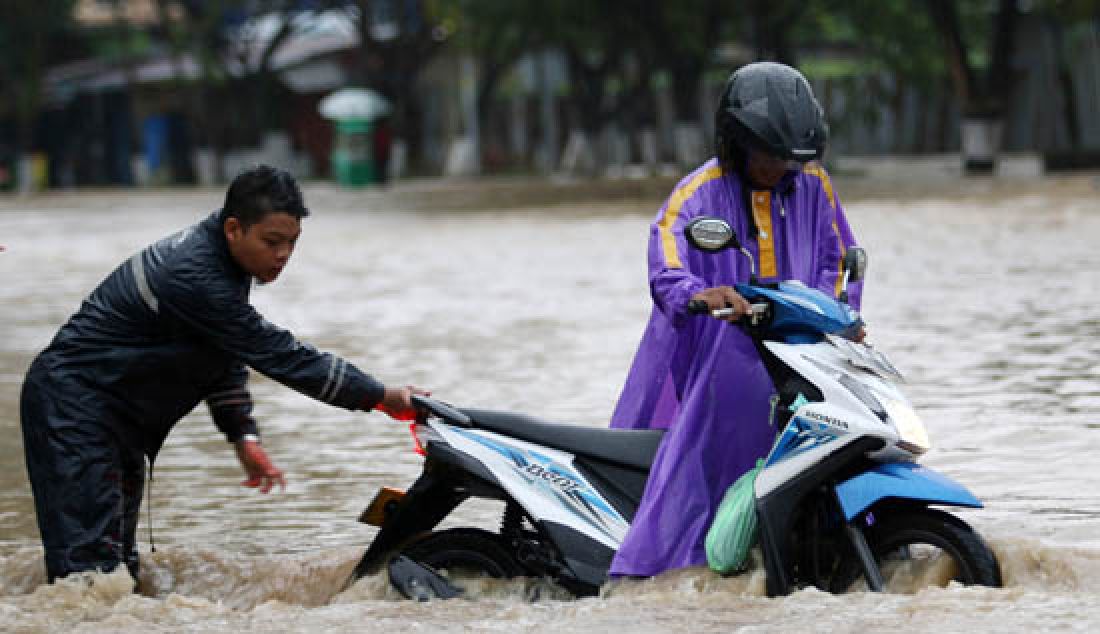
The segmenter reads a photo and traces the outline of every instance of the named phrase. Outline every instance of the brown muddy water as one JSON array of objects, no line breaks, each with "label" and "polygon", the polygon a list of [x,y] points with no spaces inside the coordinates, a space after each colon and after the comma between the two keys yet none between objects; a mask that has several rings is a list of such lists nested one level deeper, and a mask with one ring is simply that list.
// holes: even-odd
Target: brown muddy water
[{"label": "brown muddy water", "polygon": [[[1094,630],[1100,619],[1100,252],[1100,193],[1092,179],[1025,182],[929,183],[892,194],[889,187],[839,183],[853,225],[872,258],[864,311],[873,339],[909,376],[908,392],[923,415],[936,448],[923,461],[971,487],[988,508],[960,513],[990,540],[1002,564],[1007,588],[910,588],[914,594],[832,596],[808,589],[782,599],[765,599],[762,570],[724,579],[703,570],[679,571],[654,580],[608,586],[600,598],[566,601],[519,583],[485,583],[468,599],[420,604],[401,601],[383,577],[367,578],[345,589],[345,580],[374,531],[355,519],[379,485],[408,486],[420,468],[405,426],[382,417],[331,409],[257,377],[252,383],[265,442],[291,482],[286,491],[265,496],[244,489],[232,452],[200,408],[177,427],[160,457],[141,523],[144,583],[152,596],[131,595],[125,573],[46,586],[18,428],[18,393],[24,369],[91,288],[121,260],[156,238],[189,224],[220,204],[220,191],[100,192],[0,199],[0,358],[0,629],[7,631],[516,631],[860,631],[886,627],[910,631]],[[253,301],[268,317],[322,348],[346,356],[385,381],[416,383],[457,404],[523,411],[578,424],[605,426],[649,311],[644,260],[647,226],[667,186],[562,188],[502,184],[421,186],[370,195],[306,186],[310,217],[291,265],[277,284],[256,290]],[[492,525],[494,509],[474,506],[454,520]],[[157,546],[151,554],[147,540],[150,517]]]}]

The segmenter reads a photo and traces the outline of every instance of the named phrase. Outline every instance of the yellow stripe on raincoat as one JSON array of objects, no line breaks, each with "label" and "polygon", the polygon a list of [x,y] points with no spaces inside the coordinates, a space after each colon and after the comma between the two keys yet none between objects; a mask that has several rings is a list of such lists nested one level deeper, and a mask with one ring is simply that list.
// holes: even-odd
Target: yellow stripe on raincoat
[{"label": "yellow stripe on raincoat", "polygon": [[[823,188],[834,211],[837,207],[835,195],[830,178],[825,170],[818,163],[808,163],[804,169],[804,173],[814,176],[821,180]],[[840,262],[838,265],[838,273],[835,286],[834,293],[836,297],[840,296],[842,288],[843,272],[843,260],[847,250],[840,230],[836,221],[834,219],[832,226],[834,232],[840,249]]]},{"label": "yellow stripe on raincoat", "polygon": [[670,198],[664,214],[658,224],[665,264],[669,268],[683,268],[676,242],[672,229],[679,215],[684,202],[691,198],[698,189],[707,182],[721,177],[723,173],[721,167],[713,167],[704,170],[695,175],[690,181],[673,192]]}]

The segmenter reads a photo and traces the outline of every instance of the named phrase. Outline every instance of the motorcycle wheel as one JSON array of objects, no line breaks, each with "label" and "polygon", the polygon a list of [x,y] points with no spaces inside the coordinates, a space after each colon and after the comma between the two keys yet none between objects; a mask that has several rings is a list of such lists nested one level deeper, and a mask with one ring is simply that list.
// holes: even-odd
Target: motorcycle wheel
[{"label": "motorcycle wheel", "polygon": [[523,569],[500,536],[485,530],[468,528],[455,528],[428,534],[405,546],[401,553],[413,560],[448,576],[485,576],[501,579],[508,579],[523,575]]},{"label": "motorcycle wheel", "polygon": [[[899,510],[884,516],[865,530],[867,542],[880,568],[884,581],[883,592],[912,593],[930,585],[947,586],[952,580],[967,585],[1002,586],[1001,572],[994,554],[981,537],[965,522],[946,512],[925,508]],[[862,568],[853,552],[843,560],[830,581],[829,591],[836,593],[868,590]]]}]

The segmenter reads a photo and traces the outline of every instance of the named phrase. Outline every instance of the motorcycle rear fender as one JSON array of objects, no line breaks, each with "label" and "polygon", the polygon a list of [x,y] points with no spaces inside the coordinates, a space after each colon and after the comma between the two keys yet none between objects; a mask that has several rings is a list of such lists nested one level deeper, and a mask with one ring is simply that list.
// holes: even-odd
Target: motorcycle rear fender
[{"label": "motorcycle rear fender", "polygon": [[836,495],[845,518],[849,522],[880,501],[888,499],[916,501],[921,503],[980,508],[984,505],[964,486],[937,472],[914,463],[906,462],[880,464],[835,486]]},{"label": "motorcycle rear fender", "polygon": [[397,507],[387,514],[379,531],[356,567],[355,578],[376,573],[392,553],[412,538],[432,530],[460,504],[469,497],[502,498],[503,492],[496,480],[482,464],[442,443],[430,443],[427,449],[428,457],[421,475],[401,499]]}]

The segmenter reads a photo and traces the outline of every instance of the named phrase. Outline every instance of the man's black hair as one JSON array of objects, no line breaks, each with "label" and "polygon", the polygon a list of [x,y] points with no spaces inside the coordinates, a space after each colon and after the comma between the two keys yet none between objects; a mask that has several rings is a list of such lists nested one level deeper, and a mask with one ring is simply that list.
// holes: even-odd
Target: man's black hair
[{"label": "man's black hair", "polygon": [[260,221],[269,213],[282,212],[289,214],[299,219],[309,216],[309,211],[304,205],[303,197],[295,180],[291,174],[284,170],[265,165],[260,165],[243,171],[235,177],[229,187],[221,214],[221,222],[231,217],[237,218],[242,225],[247,228]]}]

